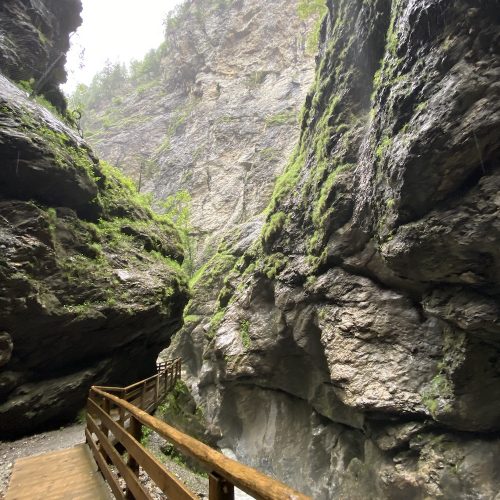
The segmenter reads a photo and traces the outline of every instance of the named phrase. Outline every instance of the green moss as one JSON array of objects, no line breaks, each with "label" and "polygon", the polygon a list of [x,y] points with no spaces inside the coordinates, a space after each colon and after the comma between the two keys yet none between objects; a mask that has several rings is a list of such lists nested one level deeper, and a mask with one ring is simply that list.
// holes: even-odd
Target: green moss
[{"label": "green moss", "polygon": [[239,333],[241,337],[243,346],[246,350],[250,347],[251,343],[250,334],[249,336],[250,326],[250,322],[247,320],[242,320],[240,323]]},{"label": "green moss", "polygon": [[259,270],[266,276],[270,279],[274,279],[285,267],[288,259],[284,254],[280,253],[274,253],[270,255],[264,255],[259,262]]},{"label": "green moss", "polygon": [[101,187],[97,201],[104,209],[105,214],[112,216],[119,213],[123,218],[125,212],[135,219],[142,219],[147,218],[152,219],[156,222],[164,224],[172,229],[174,228],[174,223],[168,215],[161,215],[154,212],[151,207],[152,199],[151,195],[142,194],[138,192],[135,182],[116,168],[104,161],[100,161],[99,166],[100,183]]},{"label": "green moss", "polygon": [[318,50],[319,38],[322,20],[327,11],[325,0],[300,0],[297,9],[297,13],[300,19],[305,21],[311,18],[315,19],[314,24],[306,40],[306,49],[309,54],[314,54]]},{"label": "green moss", "polygon": [[47,220],[50,232],[54,239],[56,227],[57,221],[57,213],[55,209],[51,207],[45,210]]},{"label": "green moss", "polygon": [[328,176],[322,185],[319,195],[314,204],[312,219],[316,227],[323,227],[323,218],[325,215],[336,180],[339,174],[350,169],[355,165],[352,164],[344,164],[336,167]]},{"label": "green moss", "polygon": [[225,280],[224,281],[224,285],[220,291],[218,297],[218,301],[219,305],[223,307],[227,306],[233,297],[234,291],[232,287],[230,287],[227,279]]},{"label": "green moss", "polygon": [[325,232],[323,228],[317,228],[309,239],[307,243],[307,250],[309,255],[318,255],[321,251],[324,242],[325,236]]},{"label": "green moss", "polygon": [[372,102],[375,103],[375,99],[380,89],[384,86],[394,86],[405,78],[404,75],[398,74],[398,68],[403,60],[397,57],[397,50],[399,42],[396,23],[398,17],[398,13],[404,4],[399,0],[392,2],[391,17],[386,35],[385,56],[380,62],[380,66],[374,76],[372,98]]},{"label": "green moss", "polygon": [[216,253],[209,261],[195,272],[189,283],[192,288],[202,287],[206,288],[207,287],[211,288],[217,285],[217,282],[222,282],[227,273],[231,270],[236,262],[237,258],[229,253]]},{"label": "green moss", "polygon": [[293,111],[285,111],[283,112],[266,116],[265,121],[266,126],[272,127],[273,126],[279,126],[294,122],[296,121],[296,113]]},{"label": "green moss", "polygon": [[376,156],[377,160],[381,160],[384,156],[387,150],[391,147],[392,143],[392,139],[386,135],[384,135],[379,143],[379,144],[376,149]]},{"label": "green moss", "polygon": [[271,147],[270,147],[262,149],[259,153],[261,158],[265,161],[276,161],[280,158],[280,153],[278,149]]},{"label": "green moss", "polygon": [[216,334],[217,330],[222,322],[224,318],[226,312],[226,308],[221,308],[213,315],[210,321],[210,325],[209,330],[207,333],[207,337],[209,338],[213,338]]},{"label": "green moss", "polygon": [[429,412],[434,418],[437,416],[438,411],[442,411],[446,412],[451,408],[447,401],[451,400],[453,396],[453,387],[447,375],[441,370],[430,382],[426,389],[421,394],[421,398],[422,402]]},{"label": "green moss", "polygon": [[202,318],[202,316],[196,315],[185,315],[183,318],[184,324],[186,325],[191,323],[195,323],[201,320]]},{"label": "green moss", "polygon": [[283,174],[276,181],[271,201],[268,208],[268,212],[273,212],[278,204],[296,185],[299,175],[304,163],[306,155],[305,151],[300,152],[296,149],[291,158]]},{"label": "green moss", "polygon": [[283,212],[277,212],[272,214],[262,230],[262,240],[265,245],[267,245],[271,243],[279,232],[283,227],[285,223],[286,219],[286,214]]},{"label": "green moss", "polygon": [[428,102],[426,101],[424,101],[420,103],[415,107],[415,112],[418,113],[422,112],[423,111],[427,108],[428,104]]}]

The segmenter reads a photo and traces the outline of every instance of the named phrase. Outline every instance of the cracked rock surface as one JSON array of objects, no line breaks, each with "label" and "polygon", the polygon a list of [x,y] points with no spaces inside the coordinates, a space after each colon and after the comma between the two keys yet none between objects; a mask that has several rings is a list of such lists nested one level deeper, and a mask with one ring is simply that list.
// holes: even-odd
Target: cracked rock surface
[{"label": "cracked rock surface", "polygon": [[499,189],[500,123],[499,8],[498,1],[330,1],[323,26],[315,82],[305,101],[299,144],[284,174],[278,179],[262,231],[257,229],[245,252],[230,235],[195,281],[183,328],[169,351],[189,358],[190,387],[210,424],[224,436],[222,446],[233,449],[237,457],[270,473],[317,499],[344,498],[410,499],[441,498],[500,499],[500,432],[499,241],[500,216]]},{"label": "cracked rock surface", "polygon": [[140,82],[127,81],[116,95],[88,106],[82,122],[88,140],[100,155],[137,180],[141,169],[143,189],[160,201],[182,189],[188,190],[192,199],[192,232],[198,246],[196,253],[197,261],[202,262],[212,255],[224,232],[258,214],[265,208],[272,192],[275,177],[282,171],[298,137],[297,118],[306,93],[312,81],[314,66],[314,52],[308,48],[308,39],[315,28],[316,17],[302,19],[297,12],[299,0],[239,0],[235,1],[189,0],[182,5],[177,15],[167,28],[160,74]]}]

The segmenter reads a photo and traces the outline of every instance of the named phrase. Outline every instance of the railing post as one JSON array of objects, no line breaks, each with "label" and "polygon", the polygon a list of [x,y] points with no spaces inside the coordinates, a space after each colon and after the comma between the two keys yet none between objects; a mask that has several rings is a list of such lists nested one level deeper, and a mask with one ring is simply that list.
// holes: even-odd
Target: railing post
[{"label": "railing post", "polygon": [[234,485],[223,478],[219,476],[215,473],[209,473],[209,500],[234,500]]},{"label": "railing post", "polygon": [[121,407],[119,407],[119,424],[123,427],[125,428],[125,410]]},{"label": "railing post", "polygon": [[[103,402],[102,407],[104,411],[107,415],[111,415],[111,402],[107,398],[103,398]],[[99,443],[99,450],[108,463],[112,462],[111,461],[110,458],[107,454],[104,447],[103,447],[102,443]],[[100,427],[100,428],[104,435],[106,439],[107,440],[109,436],[109,432],[107,427],[105,423],[102,421]]]},{"label": "railing post", "polygon": [[[89,431],[90,432],[88,421],[90,420],[86,417],[88,417],[90,410],[90,405],[89,401],[91,400],[94,401],[93,396],[94,398],[92,386],[89,391],[89,392],[86,404],[86,411],[85,426]],[[89,447],[90,445],[89,440],[86,436],[86,442]]]},{"label": "railing post", "polygon": [[155,381],[154,394],[154,401],[155,405],[156,405],[159,399],[159,379],[160,375],[157,375],[157,377]]},{"label": "railing post", "polygon": [[[133,437],[140,443],[142,435],[142,425],[132,414],[130,420],[129,434]],[[139,478],[139,464],[132,456],[129,451],[128,461],[127,459],[127,465],[135,476]],[[134,500],[134,496],[127,486],[125,495],[127,499]]]},{"label": "railing post", "polygon": [[141,409],[145,410],[146,396],[146,384],[145,381],[142,385],[141,398]]}]

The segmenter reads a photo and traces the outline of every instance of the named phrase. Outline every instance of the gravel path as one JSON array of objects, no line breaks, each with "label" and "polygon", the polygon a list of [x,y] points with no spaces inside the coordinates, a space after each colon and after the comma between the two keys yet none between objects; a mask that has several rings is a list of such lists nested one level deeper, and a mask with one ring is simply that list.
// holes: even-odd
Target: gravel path
[{"label": "gravel path", "polygon": [[[178,463],[167,456],[161,453],[160,448],[166,444],[166,441],[157,434],[158,433],[152,432],[148,439],[147,447],[166,467],[172,474],[184,484],[201,499],[208,498],[208,478],[202,476],[193,472],[186,465]],[[155,500],[158,500],[166,497],[159,495],[161,496],[154,496]],[[150,493],[154,493],[151,489]]]},{"label": "gravel path", "polygon": [[0,442],[0,499],[5,495],[12,470],[14,461],[19,458],[42,454],[48,452],[67,448],[84,442],[84,424],[73,424],[68,426],[55,430],[26,437],[13,441]]}]

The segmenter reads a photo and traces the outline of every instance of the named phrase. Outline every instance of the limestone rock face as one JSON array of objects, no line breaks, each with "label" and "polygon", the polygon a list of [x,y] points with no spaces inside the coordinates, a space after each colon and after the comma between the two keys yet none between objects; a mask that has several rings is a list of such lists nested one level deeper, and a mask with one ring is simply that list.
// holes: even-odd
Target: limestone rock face
[{"label": "limestone rock face", "polygon": [[184,188],[191,193],[193,234],[199,245],[197,253],[199,263],[212,254],[223,232],[261,212],[267,205],[276,175],[281,172],[298,137],[297,116],[312,79],[314,62],[307,40],[313,32],[317,17],[301,19],[297,12],[299,0],[246,0],[230,1],[208,0],[195,1],[187,0],[168,24],[159,74],[139,82],[127,81],[112,99],[101,99],[86,109],[82,123],[89,141],[100,155],[138,180],[142,168],[142,190],[149,192],[159,201]]},{"label": "limestone rock face", "polygon": [[4,0],[0,5],[0,73],[16,81],[31,81],[38,93],[43,93],[58,109],[65,109],[66,103],[58,85],[66,80],[66,73],[64,67],[66,60],[66,53],[69,48],[69,36],[80,24],[81,0]]},{"label": "limestone rock face", "polygon": [[299,143],[284,174],[277,181],[265,224],[245,253],[229,238],[196,280],[185,326],[175,339],[170,350],[189,358],[190,386],[211,425],[225,437],[220,446],[232,449],[238,458],[274,474],[317,499],[344,498],[458,498],[499,499],[500,415],[499,259],[500,53],[500,11],[498,1],[341,1],[328,3],[328,13],[323,25],[315,85],[306,98]]},{"label": "limestone rock face", "polygon": [[[169,344],[171,335],[181,326],[183,308],[188,297],[186,280],[180,266],[184,257],[179,235],[170,221],[155,214],[120,172],[99,161],[77,133],[33,100],[4,76],[0,77],[0,437],[10,437],[60,423],[74,417],[84,406],[90,385],[98,383],[123,385],[153,373],[158,352]],[[51,3],[36,2],[36,7],[51,13]],[[22,65],[30,63],[23,52],[15,52]],[[17,41],[1,39],[15,50]],[[15,2],[5,2],[0,9],[10,9]]]}]

